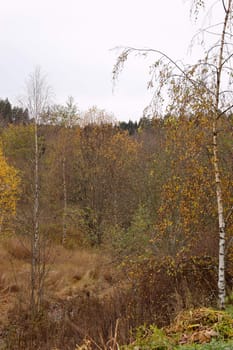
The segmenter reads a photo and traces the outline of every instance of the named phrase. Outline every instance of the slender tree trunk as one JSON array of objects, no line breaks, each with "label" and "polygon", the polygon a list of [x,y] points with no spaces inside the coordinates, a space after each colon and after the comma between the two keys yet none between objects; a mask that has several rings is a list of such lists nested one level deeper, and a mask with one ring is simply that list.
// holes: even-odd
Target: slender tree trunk
[{"label": "slender tree trunk", "polygon": [[[117,223],[117,199],[115,187],[114,185],[112,189],[113,205],[113,223],[116,227]],[[113,178],[113,175],[112,176]]]},{"label": "slender tree trunk", "polygon": [[46,79],[41,74],[40,68],[36,67],[33,73],[30,75],[26,85],[26,108],[28,109],[30,117],[33,119],[34,123],[34,180],[33,186],[34,190],[33,205],[33,222],[31,240],[31,248],[32,252],[31,263],[31,301],[32,317],[34,318],[40,310],[42,301],[44,277],[44,268],[45,260],[41,260],[46,257],[41,253],[41,242],[39,222],[39,197],[40,193],[39,182],[39,152],[38,131],[38,127],[40,123],[40,118],[43,112],[47,110],[49,98],[49,87],[47,86]]},{"label": "slender tree trunk", "polygon": [[220,173],[219,169],[218,148],[217,138],[216,121],[214,121],[213,126],[213,160],[215,176],[216,189],[217,205],[218,210],[219,232],[219,257],[218,278],[218,282],[219,304],[220,309],[224,309],[225,305],[225,298],[226,294],[225,287],[225,222],[224,217],[223,202],[222,189]]},{"label": "slender tree trunk", "polygon": [[1,233],[4,219],[4,215],[1,215],[0,220],[0,233]]},{"label": "slender tree trunk", "polygon": [[224,48],[226,44],[226,31],[230,17],[232,6],[232,0],[228,0],[227,6],[224,5],[225,15],[222,32],[220,46],[219,57],[218,61],[216,81],[215,110],[215,114],[213,118],[213,160],[215,176],[216,189],[217,207],[218,211],[219,233],[219,256],[218,279],[219,308],[224,309],[225,307],[226,286],[225,281],[225,223],[224,214],[223,199],[221,179],[220,169],[219,165],[218,148],[218,136],[217,123],[219,116],[219,101],[223,67],[224,67]]},{"label": "slender tree trunk", "polygon": [[66,175],[66,158],[64,155],[62,162],[62,169],[63,187],[63,199],[64,203],[63,210],[63,231],[62,242],[63,246],[66,242],[67,234],[67,192]]},{"label": "slender tree trunk", "polygon": [[35,117],[34,126],[34,145],[35,149],[34,158],[35,165],[34,170],[34,204],[33,223],[34,229],[32,243],[32,253],[31,276],[31,301],[32,311],[34,315],[38,305],[38,295],[37,291],[39,287],[38,285],[39,263],[39,238],[40,240],[39,233],[39,160],[38,137],[38,130],[37,121]]}]

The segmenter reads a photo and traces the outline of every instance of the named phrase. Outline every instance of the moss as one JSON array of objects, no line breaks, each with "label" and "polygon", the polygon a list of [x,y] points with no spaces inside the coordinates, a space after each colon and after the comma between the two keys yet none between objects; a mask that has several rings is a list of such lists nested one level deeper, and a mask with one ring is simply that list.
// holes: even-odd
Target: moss
[{"label": "moss", "polygon": [[200,308],[181,312],[170,326],[163,329],[159,329],[155,326],[151,325],[149,328],[141,327],[137,330],[134,342],[123,349],[158,350],[172,350],[176,349],[189,350],[195,349],[200,350],[220,350],[222,349],[229,350],[233,349],[233,328],[233,318],[228,312],[215,310],[210,308]]}]

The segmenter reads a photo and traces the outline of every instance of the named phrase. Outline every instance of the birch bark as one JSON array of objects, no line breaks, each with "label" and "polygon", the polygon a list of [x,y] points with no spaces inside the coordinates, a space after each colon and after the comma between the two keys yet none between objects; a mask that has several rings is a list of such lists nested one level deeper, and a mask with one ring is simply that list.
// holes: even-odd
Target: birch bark
[{"label": "birch bark", "polygon": [[41,115],[45,110],[48,105],[49,95],[50,90],[46,82],[45,77],[42,76],[40,68],[38,66],[31,75],[30,75],[26,85],[27,93],[25,104],[29,112],[29,116],[33,119],[34,123],[34,185],[33,183],[34,191],[33,216],[33,229],[31,243],[32,254],[31,261],[31,303],[32,315],[35,316],[40,310],[43,292],[42,290],[43,282],[43,278],[42,274],[44,270],[43,267],[43,262],[41,262],[41,242],[39,222],[39,198],[40,194],[39,185],[39,152],[38,129],[40,122]]},{"label": "birch bark", "polygon": [[219,117],[219,105],[221,86],[222,78],[222,74],[226,60],[224,60],[224,48],[226,44],[226,31],[229,24],[230,16],[232,9],[232,0],[228,0],[227,7],[223,1],[225,15],[221,37],[220,47],[219,54],[216,79],[215,111],[213,119],[213,160],[215,176],[216,192],[218,214],[219,232],[219,255],[218,278],[218,283],[219,305],[221,309],[225,309],[226,284],[225,283],[225,223],[224,214],[223,199],[221,179],[220,169],[219,165],[218,148],[218,130],[217,125]]}]

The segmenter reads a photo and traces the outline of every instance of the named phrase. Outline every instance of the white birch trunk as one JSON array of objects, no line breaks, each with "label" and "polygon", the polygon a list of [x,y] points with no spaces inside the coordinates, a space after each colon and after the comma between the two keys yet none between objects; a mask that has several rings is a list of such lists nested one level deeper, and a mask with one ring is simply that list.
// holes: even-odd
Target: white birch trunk
[{"label": "white birch trunk", "polygon": [[225,222],[224,218],[223,197],[222,191],[221,178],[219,166],[218,149],[218,144],[217,135],[218,137],[217,123],[219,116],[219,103],[221,87],[222,73],[224,66],[224,49],[226,44],[226,31],[230,19],[231,21],[232,0],[228,0],[227,6],[223,3],[225,15],[221,37],[216,79],[215,110],[215,114],[213,118],[213,159],[215,178],[216,190],[217,206],[218,212],[219,234],[219,255],[218,278],[218,285],[219,307],[224,310],[225,306],[226,286],[225,280]]},{"label": "white birch trunk", "polygon": [[29,111],[30,117],[34,119],[34,190],[33,217],[33,226],[31,244],[32,253],[31,264],[31,301],[32,315],[34,318],[40,310],[43,292],[43,281],[44,273],[43,264],[41,264],[41,252],[39,222],[39,154],[38,131],[38,127],[41,115],[46,108],[49,97],[49,89],[47,86],[45,78],[41,74],[40,69],[37,67],[34,72],[30,75],[26,86],[27,90],[26,103],[26,107]]},{"label": "white birch trunk", "polygon": [[223,207],[222,188],[221,184],[219,167],[218,152],[217,134],[216,125],[216,121],[214,121],[213,126],[213,159],[215,175],[216,190],[217,204],[218,211],[219,233],[219,256],[218,279],[218,283],[219,305],[220,309],[224,309],[225,305],[225,298],[226,294],[225,287],[225,224]]},{"label": "white birch trunk", "polygon": [[34,145],[35,149],[34,158],[35,165],[34,166],[34,204],[33,223],[34,227],[33,231],[32,248],[32,255],[31,278],[31,297],[32,311],[35,315],[36,310],[39,306],[38,294],[39,286],[39,242],[40,238],[39,233],[39,157],[38,140],[38,136],[37,115],[34,122]]}]

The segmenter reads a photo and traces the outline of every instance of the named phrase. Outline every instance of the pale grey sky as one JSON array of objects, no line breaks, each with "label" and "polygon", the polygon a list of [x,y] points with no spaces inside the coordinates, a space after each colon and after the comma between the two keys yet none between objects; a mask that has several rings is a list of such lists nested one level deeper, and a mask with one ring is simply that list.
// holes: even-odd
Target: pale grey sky
[{"label": "pale grey sky", "polygon": [[52,87],[55,95],[54,102],[59,103],[64,103],[69,95],[73,96],[80,110],[84,110],[94,105],[113,113],[118,120],[139,119],[144,108],[150,99],[150,94],[146,90],[146,83],[148,76],[148,64],[141,59],[130,58],[113,95],[112,92],[111,70],[116,60],[117,52],[110,49],[119,46],[131,46],[160,49],[177,59],[184,59],[191,62],[191,56],[187,56],[188,47],[193,34],[196,29],[189,16],[190,1],[177,0],[41,0],[8,0],[1,3],[0,20],[0,45],[1,49],[0,62],[0,98],[8,97],[12,103],[17,103],[17,98],[23,91],[25,81],[36,65],[40,65],[42,69],[47,75],[49,83]]}]

